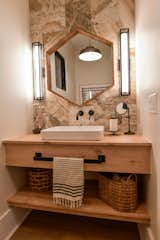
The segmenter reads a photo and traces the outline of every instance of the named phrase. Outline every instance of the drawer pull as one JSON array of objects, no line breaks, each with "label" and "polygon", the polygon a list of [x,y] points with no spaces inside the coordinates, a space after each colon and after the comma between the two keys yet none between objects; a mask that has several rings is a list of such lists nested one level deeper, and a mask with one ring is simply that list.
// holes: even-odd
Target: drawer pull
[{"label": "drawer pull", "polygon": [[[93,163],[98,164],[105,162],[105,156],[103,155],[98,155],[98,159],[84,159],[84,163],[88,163],[89,164]],[[52,157],[42,157],[42,153],[38,152],[36,152],[34,158],[32,158],[36,161],[52,161],[55,159]]]},{"label": "drawer pull", "polygon": [[99,164],[105,162],[105,156],[103,155],[98,155],[98,159],[84,159],[85,164],[86,163],[90,163],[88,164],[94,163]]},{"label": "drawer pull", "polygon": [[42,153],[38,152],[36,152],[34,158],[32,158],[36,161],[53,161],[53,158],[51,157],[42,157]]}]

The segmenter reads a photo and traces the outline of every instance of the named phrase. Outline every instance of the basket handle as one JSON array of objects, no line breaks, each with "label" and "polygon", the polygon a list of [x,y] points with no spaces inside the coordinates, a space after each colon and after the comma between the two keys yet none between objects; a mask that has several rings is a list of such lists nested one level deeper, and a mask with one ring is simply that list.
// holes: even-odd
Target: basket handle
[{"label": "basket handle", "polygon": [[136,185],[137,183],[137,175],[135,174],[130,174],[127,179],[127,181],[131,180],[132,177],[136,178],[135,179]]}]

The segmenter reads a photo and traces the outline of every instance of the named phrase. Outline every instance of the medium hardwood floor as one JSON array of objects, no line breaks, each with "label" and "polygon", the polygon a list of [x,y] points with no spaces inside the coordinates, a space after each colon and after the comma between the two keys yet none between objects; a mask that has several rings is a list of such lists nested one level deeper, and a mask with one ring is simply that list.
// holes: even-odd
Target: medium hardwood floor
[{"label": "medium hardwood floor", "polygon": [[37,211],[33,211],[24,222],[21,226],[11,238],[10,240],[85,240],[139,240],[139,236],[136,224],[132,223],[119,222],[85,217],[67,215]]}]

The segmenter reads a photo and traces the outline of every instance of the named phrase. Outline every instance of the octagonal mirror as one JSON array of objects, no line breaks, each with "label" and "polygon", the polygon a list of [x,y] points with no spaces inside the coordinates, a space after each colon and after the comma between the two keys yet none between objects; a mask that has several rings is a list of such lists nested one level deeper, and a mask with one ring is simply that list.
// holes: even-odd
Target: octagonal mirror
[{"label": "octagonal mirror", "polygon": [[81,29],[77,29],[76,31],[69,33],[66,37],[62,39],[55,45],[50,48],[47,52],[47,78],[48,90],[60,96],[77,105],[84,105],[105,91],[112,86],[114,82],[113,69],[113,43],[107,40],[87,32]]}]

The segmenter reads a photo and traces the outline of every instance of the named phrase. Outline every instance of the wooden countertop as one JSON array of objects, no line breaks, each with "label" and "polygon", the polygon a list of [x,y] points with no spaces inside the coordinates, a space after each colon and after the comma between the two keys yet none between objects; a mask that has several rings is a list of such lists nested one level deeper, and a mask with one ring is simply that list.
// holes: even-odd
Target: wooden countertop
[{"label": "wooden countertop", "polygon": [[43,140],[41,139],[41,135],[39,134],[32,134],[23,136],[20,137],[16,137],[12,139],[4,140],[3,143],[6,144],[17,144],[15,143],[22,144],[44,144],[63,145],[88,145],[93,146],[97,145],[98,146],[113,145],[117,145],[121,146],[125,145],[130,146],[146,146],[151,147],[151,141],[145,137],[140,135],[126,135],[110,136],[112,135],[105,136],[103,140],[99,141],[59,141],[51,140],[53,141],[47,140],[49,141]]}]

